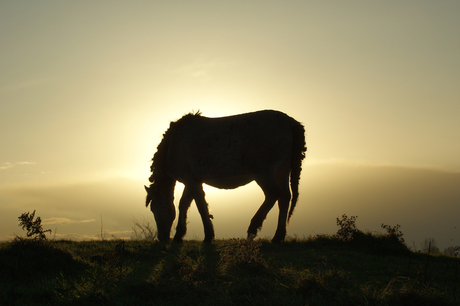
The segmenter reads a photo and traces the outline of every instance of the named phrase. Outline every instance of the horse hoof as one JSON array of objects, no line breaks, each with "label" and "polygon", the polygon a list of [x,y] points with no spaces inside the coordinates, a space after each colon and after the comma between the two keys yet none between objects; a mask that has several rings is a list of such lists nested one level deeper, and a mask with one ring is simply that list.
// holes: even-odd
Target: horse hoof
[{"label": "horse hoof", "polygon": [[181,238],[177,238],[175,237],[173,241],[176,243],[182,243],[183,241],[183,239]]},{"label": "horse hoof", "polygon": [[276,237],[276,236],[270,241],[273,243],[280,243],[284,242],[285,238],[283,237],[279,238],[281,237]]},{"label": "horse hoof", "polygon": [[214,238],[205,238],[203,242],[203,243],[210,244],[212,243],[213,239]]}]

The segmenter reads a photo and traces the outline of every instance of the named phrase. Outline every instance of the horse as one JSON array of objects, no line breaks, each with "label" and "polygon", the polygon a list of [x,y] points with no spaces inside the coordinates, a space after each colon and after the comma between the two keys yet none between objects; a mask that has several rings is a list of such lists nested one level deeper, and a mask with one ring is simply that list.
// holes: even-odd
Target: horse
[{"label": "horse", "polygon": [[272,242],[281,242],[285,240],[287,224],[291,218],[299,196],[299,184],[302,162],[305,157],[306,150],[304,126],[296,120],[281,112],[273,110],[264,110],[219,118],[203,117],[200,112],[186,114],[180,119],[170,124],[152,159],[150,182],[150,187],[144,186],[147,192],[146,208],[149,204],[157,225],[157,236],[159,241],[169,241],[171,229],[176,216],[174,201],[174,190],[176,181],[183,183],[185,187],[179,202],[179,217],[173,241],[181,242],[186,233],[187,212],[194,199],[202,220],[205,235],[204,242],[211,242],[215,236],[214,229],[203,189],[202,183],[221,189],[234,189],[254,181],[258,184],[264,193],[265,199],[251,220],[247,233],[249,239],[255,238],[268,213],[277,201],[279,209],[278,225]]}]

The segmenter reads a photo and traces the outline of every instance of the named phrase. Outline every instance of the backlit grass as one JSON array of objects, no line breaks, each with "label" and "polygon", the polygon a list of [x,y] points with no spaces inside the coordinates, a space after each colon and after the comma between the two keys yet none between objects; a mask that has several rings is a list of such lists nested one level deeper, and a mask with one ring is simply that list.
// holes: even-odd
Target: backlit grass
[{"label": "backlit grass", "polygon": [[320,236],[303,239],[288,239],[285,243],[273,244],[265,240],[218,240],[209,245],[198,241],[187,241],[181,244],[150,241],[93,241],[89,242],[16,240],[0,243],[0,298],[6,305],[57,305],[135,305],[297,305],[457,305],[460,297],[458,291],[458,259],[444,256],[430,256],[409,251],[402,242],[387,235],[375,235],[358,233],[348,242],[335,237]]}]

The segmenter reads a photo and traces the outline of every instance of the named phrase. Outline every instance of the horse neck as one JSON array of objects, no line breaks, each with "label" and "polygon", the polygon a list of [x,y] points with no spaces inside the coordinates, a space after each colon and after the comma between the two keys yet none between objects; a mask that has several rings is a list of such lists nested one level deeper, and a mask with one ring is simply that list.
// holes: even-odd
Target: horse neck
[{"label": "horse neck", "polygon": [[168,176],[160,174],[156,174],[158,175],[155,175],[155,179],[154,183],[160,191],[166,193],[169,197],[173,198],[174,190],[176,181]]}]

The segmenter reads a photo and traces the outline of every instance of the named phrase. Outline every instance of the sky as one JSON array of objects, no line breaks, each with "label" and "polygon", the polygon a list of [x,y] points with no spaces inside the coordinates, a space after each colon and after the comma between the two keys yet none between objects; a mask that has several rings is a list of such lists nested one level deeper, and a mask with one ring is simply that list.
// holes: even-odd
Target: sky
[{"label": "sky", "polygon": [[[299,204],[288,228],[289,235],[301,237],[337,231],[336,218],[344,214],[358,216],[357,225],[362,230],[381,231],[380,224],[400,225],[409,246],[419,247],[424,238],[434,238],[441,248],[460,244],[460,119],[460,18],[460,3],[456,1],[416,1],[32,1],[1,1],[0,9],[0,239],[23,234],[16,218],[24,212],[36,210],[46,228],[52,229],[55,238],[100,239],[101,233],[107,237],[130,238],[134,219],[155,222],[146,206],[144,184],[148,183],[150,161],[169,123],[192,111],[200,110],[204,116],[217,117],[265,109],[281,110],[305,125],[308,151],[301,178]],[[251,218],[263,200],[263,194],[255,183],[228,192],[205,186],[218,238],[244,237]],[[195,206],[190,209],[189,229],[186,239],[203,238],[203,229]],[[277,207],[271,211],[259,237],[272,237],[276,228]],[[176,202],[183,186],[177,184]]]}]

